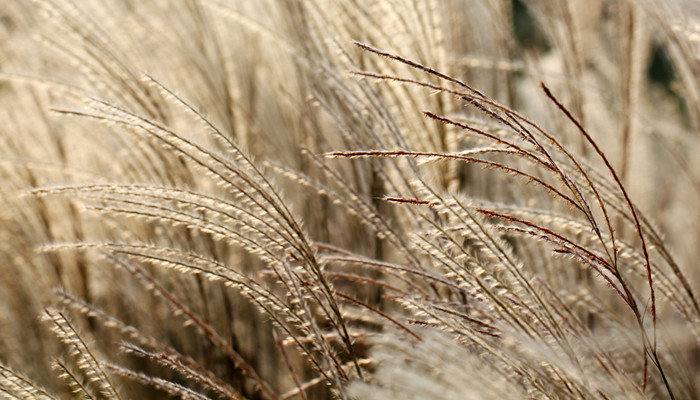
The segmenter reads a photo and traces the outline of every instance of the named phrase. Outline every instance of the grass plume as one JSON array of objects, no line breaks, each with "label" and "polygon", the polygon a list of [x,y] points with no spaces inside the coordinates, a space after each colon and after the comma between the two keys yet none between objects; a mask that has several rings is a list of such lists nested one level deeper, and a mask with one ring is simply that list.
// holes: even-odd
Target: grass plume
[{"label": "grass plume", "polygon": [[439,1],[358,0],[262,1],[182,0],[149,2],[78,0],[10,1],[0,13],[0,172],[5,190],[0,193],[1,304],[0,393],[7,398],[139,398],[226,399],[585,398],[699,398],[700,303],[697,296],[700,204],[698,128],[700,124],[699,9],[691,0]]}]

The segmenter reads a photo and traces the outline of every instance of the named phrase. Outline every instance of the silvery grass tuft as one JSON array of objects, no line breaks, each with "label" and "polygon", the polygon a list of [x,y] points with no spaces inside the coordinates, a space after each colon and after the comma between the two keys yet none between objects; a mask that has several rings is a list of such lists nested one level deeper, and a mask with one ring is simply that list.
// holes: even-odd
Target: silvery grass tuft
[{"label": "silvery grass tuft", "polygon": [[0,13],[0,166],[5,190],[0,192],[0,267],[4,276],[1,293],[0,394],[12,399],[104,398],[263,399],[664,398],[699,399],[700,300],[697,295],[700,195],[698,127],[700,123],[700,8],[691,0],[502,1],[178,0],[171,1],[11,0]]}]

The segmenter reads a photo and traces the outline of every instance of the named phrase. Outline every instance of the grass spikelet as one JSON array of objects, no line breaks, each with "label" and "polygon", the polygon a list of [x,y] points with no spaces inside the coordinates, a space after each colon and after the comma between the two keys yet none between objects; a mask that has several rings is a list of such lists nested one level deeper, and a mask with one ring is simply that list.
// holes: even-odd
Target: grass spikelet
[{"label": "grass spikelet", "polygon": [[[50,324],[52,329],[63,343],[70,348],[70,354],[76,361],[76,367],[80,373],[84,375],[88,383],[86,390],[90,387],[94,387],[103,397],[110,399],[121,399],[114,385],[100,363],[67,317],[60,311],[48,308],[45,311],[45,320]],[[67,373],[70,371],[62,364],[58,365]],[[72,379],[76,380],[75,376],[71,375]]]},{"label": "grass spikelet", "polygon": [[106,368],[118,375],[140,384],[150,386],[159,390],[170,396],[182,399],[207,400],[209,398],[192,390],[170,381],[164,380],[160,378],[148,376],[144,374],[132,371],[116,365],[110,364],[105,364]]},{"label": "grass spikelet", "polygon": [[3,365],[0,365],[0,391],[11,399],[24,400],[36,399],[55,400],[56,398],[41,388],[32,383],[31,381],[7,367]]}]

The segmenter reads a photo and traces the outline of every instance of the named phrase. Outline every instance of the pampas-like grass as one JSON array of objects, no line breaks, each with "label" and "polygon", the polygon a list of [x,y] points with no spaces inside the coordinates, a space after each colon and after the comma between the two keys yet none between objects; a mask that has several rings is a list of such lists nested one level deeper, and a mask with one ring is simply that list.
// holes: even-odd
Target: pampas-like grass
[{"label": "pampas-like grass", "polygon": [[515,1],[266,1],[180,0],[143,3],[55,0],[29,2],[12,0],[0,16],[1,175],[0,250],[2,257],[0,391],[6,398],[147,398],[220,399],[698,398],[700,327],[696,222],[700,215],[696,134],[700,123],[697,64],[700,11],[692,1]]}]

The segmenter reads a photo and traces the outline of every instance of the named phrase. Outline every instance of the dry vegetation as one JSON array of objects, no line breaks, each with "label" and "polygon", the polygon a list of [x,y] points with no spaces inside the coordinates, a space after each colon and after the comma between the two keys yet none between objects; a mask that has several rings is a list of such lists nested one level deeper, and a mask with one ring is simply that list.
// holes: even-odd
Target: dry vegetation
[{"label": "dry vegetation", "polygon": [[14,399],[109,399],[178,397],[185,399],[562,399],[700,398],[700,253],[700,4],[695,0],[350,0],[117,0],[5,0],[0,11],[0,273],[0,397]]}]

